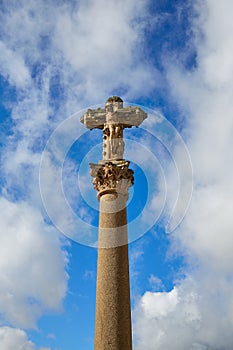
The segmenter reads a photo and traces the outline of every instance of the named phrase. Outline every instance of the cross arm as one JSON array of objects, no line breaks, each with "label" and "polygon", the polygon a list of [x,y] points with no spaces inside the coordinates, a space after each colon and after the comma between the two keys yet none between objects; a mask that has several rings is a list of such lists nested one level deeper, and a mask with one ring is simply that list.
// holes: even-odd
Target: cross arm
[{"label": "cross arm", "polygon": [[80,119],[80,120],[87,128],[91,130],[95,128],[103,129],[106,122],[106,113],[105,109],[104,109],[99,108],[95,110],[89,109],[87,111]]}]

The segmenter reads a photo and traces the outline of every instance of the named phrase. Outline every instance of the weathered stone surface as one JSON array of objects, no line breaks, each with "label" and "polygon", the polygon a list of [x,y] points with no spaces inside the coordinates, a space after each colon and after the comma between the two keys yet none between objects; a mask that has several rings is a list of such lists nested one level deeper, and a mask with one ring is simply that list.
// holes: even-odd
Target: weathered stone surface
[{"label": "weathered stone surface", "polygon": [[147,117],[147,115],[141,108],[137,107],[133,107],[129,106],[124,108],[122,99],[116,96],[114,96],[109,98],[106,102],[104,109],[100,108],[93,110],[89,109],[80,119],[80,120],[87,128],[91,129],[96,128],[103,129],[103,160],[123,159],[124,148],[123,133],[124,128],[130,128],[134,126],[138,127]]},{"label": "weathered stone surface", "polygon": [[127,223],[126,204],[128,197],[128,188],[133,185],[134,180],[133,176],[133,172],[129,167],[129,161],[124,160],[124,147],[123,134],[124,128],[137,127],[147,118],[147,114],[138,107],[128,107],[124,108],[122,99],[116,96],[108,98],[104,109],[100,108],[93,110],[89,109],[81,118],[81,122],[89,129],[98,128],[103,130],[103,159],[97,164],[90,164],[94,187],[97,191],[100,204],[99,224],[98,255],[96,306],[95,341],[95,350],[132,350],[132,341],[129,276],[128,255],[128,242]]},{"label": "weathered stone surface", "polygon": [[80,119],[80,120],[87,128],[91,129],[96,128],[102,129],[106,126],[104,125],[110,123],[116,124],[120,124],[124,126],[124,128],[129,128],[133,126],[137,127],[147,118],[147,114],[138,106],[133,107],[129,106],[127,107],[123,107],[123,102],[117,101],[110,102],[112,101],[107,100],[105,108],[100,108],[93,110],[89,109]]},{"label": "weathered stone surface", "polygon": [[[96,309],[95,340],[95,350],[132,350],[132,344],[131,318],[130,303],[129,268],[128,259],[128,245],[126,204],[125,197],[121,196],[123,210],[117,211],[118,205],[116,202],[116,195],[112,194],[103,194],[100,199],[99,243],[98,254]],[[109,204],[116,207],[113,213],[105,213],[106,208]]]},{"label": "weathered stone surface", "polygon": [[117,162],[107,162],[103,164],[96,164],[90,163],[91,172],[90,172],[93,177],[93,183],[94,187],[98,192],[98,197],[103,193],[118,192],[127,194],[128,188],[133,185],[134,179],[132,170],[128,168],[129,162],[124,160]]},{"label": "weathered stone surface", "polygon": [[123,132],[124,126],[120,124],[113,124],[109,123],[104,125],[103,132],[103,158],[104,160],[115,159],[123,159],[124,149]]}]

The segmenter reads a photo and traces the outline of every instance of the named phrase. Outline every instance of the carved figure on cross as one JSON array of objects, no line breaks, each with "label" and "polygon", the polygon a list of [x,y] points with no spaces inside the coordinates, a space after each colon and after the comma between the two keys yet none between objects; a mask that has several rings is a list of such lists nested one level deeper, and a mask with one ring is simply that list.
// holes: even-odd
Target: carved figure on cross
[{"label": "carved figure on cross", "polygon": [[95,128],[103,129],[103,161],[121,160],[123,159],[124,149],[123,132],[124,128],[130,128],[134,126],[138,127],[147,117],[147,114],[140,108],[136,106],[134,107],[130,106],[126,107],[123,107],[123,101],[120,97],[114,96],[106,100],[105,108],[100,108],[93,110],[89,109],[80,119],[85,126],[91,130]]}]

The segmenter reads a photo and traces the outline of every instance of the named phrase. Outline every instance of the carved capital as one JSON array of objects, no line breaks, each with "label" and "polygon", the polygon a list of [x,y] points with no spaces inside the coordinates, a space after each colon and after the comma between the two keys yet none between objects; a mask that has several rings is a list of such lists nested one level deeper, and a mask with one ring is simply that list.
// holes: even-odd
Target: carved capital
[{"label": "carved capital", "polygon": [[98,197],[105,193],[109,193],[112,192],[125,194],[127,195],[129,187],[133,185],[134,181],[133,170],[128,168],[130,162],[122,160],[117,162],[106,162],[101,164],[95,164],[91,163],[90,166],[91,170],[90,173],[93,178],[92,182],[95,188],[98,192]]}]

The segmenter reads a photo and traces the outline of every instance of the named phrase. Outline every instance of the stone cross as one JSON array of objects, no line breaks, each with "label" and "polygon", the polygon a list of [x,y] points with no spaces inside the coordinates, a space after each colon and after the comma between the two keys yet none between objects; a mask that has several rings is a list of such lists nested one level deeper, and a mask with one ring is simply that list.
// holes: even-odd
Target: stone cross
[{"label": "stone cross", "polygon": [[82,116],[80,120],[87,128],[91,130],[95,128],[102,129],[103,131],[103,159],[97,164],[90,164],[94,187],[98,192],[98,197],[104,191],[115,189],[123,184],[121,180],[125,180],[126,188],[133,184],[133,174],[132,170],[128,169],[129,161],[124,160],[124,145],[123,134],[124,128],[130,128],[134,126],[138,127],[147,117],[147,114],[140,108],[136,106],[123,107],[123,101],[120,97],[114,96],[106,100],[105,108],[99,108],[94,110],[88,109],[86,113]]},{"label": "stone cross", "polygon": [[99,219],[98,250],[97,282],[96,293],[96,308],[95,339],[94,350],[132,350],[132,338],[131,319],[129,278],[128,245],[127,218],[126,204],[128,196],[128,189],[133,183],[134,179],[132,170],[128,168],[130,162],[124,159],[124,153],[123,130],[134,126],[138,127],[148,115],[138,107],[123,107],[123,102],[121,98],[114,96],[107,100],[105,108],[100,108],[93,110],[89,109],[81,118],[81,122],[89,129],[98,128],[103,130],[103,159],[96,164],[90,164],[94,187],[98,192],[98,198],[100,202]]},{"label": "stone cross", "polygon": [[141,108],[137,107],[133,107],[129,106],[124,108],[122,99],[116,96],[114,96],[109,98],[106,102],[104,109],[100,108],[93,110],[90,109],[82,116],[81,121],[85,126],[91,130],[95,128],[103,129],[103,160],[112,160],[123,159],[124,147],[123,136],[123,132],[124,128],[130,128],[134,126],[138,127],[144,120],[148,116]]}]

